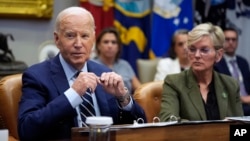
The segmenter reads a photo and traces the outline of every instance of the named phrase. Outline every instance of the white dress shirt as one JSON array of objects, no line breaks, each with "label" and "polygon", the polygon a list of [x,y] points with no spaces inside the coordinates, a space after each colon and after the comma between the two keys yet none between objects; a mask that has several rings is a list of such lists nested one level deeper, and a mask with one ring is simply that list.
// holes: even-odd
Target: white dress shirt
[{"label": "white dress shirt", "polygon": [[164,80],[165,77],[170,74],[180,73],[181,71],[181,67],[179,61],[179,59],[178,58],[174,59],[170,58],[162,58],[164,59],[160,59],[157,65],[156,72],[155,76],[154,81],[163,80]]}]

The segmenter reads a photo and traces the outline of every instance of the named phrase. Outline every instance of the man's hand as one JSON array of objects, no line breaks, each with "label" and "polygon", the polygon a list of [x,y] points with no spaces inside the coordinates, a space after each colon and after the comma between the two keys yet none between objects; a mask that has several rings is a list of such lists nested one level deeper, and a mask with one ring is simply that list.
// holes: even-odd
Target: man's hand
[{"label": "man's hand", "polygon": [[75,80],[71,87],[81,96],[84,95],[88,88],[89,89],[93,92],[96,88],[99,80],[97,79],[99,79],[94,73],[86,72],[81,72]]},{"label": "man's hand", "polygon": [[124,96],[127,94],[127,89],[125,87],[122,77],[114,72],[109,72],[105,73],[102,73],[102,74],[99,80],[100,83],[104,88],[107,92],[117,97]]},{"label": "man's hand", "polygon": [[250,104],[250,95],[246,95],[248,96],[241,96],[241,99],[242,103],[249,104]]}]

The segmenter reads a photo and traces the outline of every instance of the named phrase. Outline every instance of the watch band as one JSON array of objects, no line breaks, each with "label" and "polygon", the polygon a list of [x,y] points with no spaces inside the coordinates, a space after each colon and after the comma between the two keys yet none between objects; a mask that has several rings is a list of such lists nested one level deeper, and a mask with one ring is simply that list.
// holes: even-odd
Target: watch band
[{"label": "watch band", "polygon": [[130,100],[130,95],[128,90],[125,86],[124,89],[126,90],[126,94],[123,96],[121,96],[117,97],[117,99],[119,103],[123,103],[127,101],[129,102]]}]

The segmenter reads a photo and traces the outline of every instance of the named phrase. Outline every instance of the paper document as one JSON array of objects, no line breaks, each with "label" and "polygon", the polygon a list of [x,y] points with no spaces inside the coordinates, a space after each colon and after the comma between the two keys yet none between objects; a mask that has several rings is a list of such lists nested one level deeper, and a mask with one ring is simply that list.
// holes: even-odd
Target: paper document
[{"label": "paper document", "polygon": [[227,120],[232,120],[243,121],[250,122],[250,116],[241,116],[239,117],[226,117]]},{"label": "paper document", "polygon": [[145,123],[139,124],[141,123],[136,123],[128,125],[115,126],[111,126],[112,129],[121,128],[137,128],[150,127],[154,127],[158,126],[156,127],[171,125],[179,123],[176,121],[172,121],[170,122],[164,122],[150,123]]}]

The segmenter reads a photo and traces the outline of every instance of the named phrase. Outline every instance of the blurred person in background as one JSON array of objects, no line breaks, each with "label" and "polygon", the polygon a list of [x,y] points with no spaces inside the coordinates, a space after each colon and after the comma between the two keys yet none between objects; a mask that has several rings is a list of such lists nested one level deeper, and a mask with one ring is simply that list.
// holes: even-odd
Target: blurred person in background
[{"label": "blurred person in background", "polygon": [[97,36],[96,45],[97,57],[93,60],[108,67],[115,72],[120,75],[121,75],[124,81],[125,85],[128,89],[130,93],[133,93],[135,89],[139,87],[141,84],[130,64],[125,60],[120,58],[120,56],[122,49],[122,45],[120,37],[118,31],[113,27],[107,27],[101,31],[98,37]]},{"label": "blurred person in background", "polygon": [[249,64],[245,58],[241,56],[236,54],[236,51],[238,47],[238,33],[236,29],[232,28],[225,28],[224,31],[225,38],[224,51],[225,52],[223,57],[215,66],[215,70],[219,71],[218,72],[226,74],[235,78],[238,82],[240,86],[241,102],[242,100],[244,115],[246,116],[250,116],[250,73]]},{"label": "blurred person in background", "polygon": [[188,30],[184,29],[178,29],[174,34],[171,41],[171,46],[169,50],[169,57],[160,59],[157,65],[156,72],[155,76],[154,81],[163,80],[167,75],[171,74],[178,73],[189,68],[190,65],[187,56],[187,38]]}]

